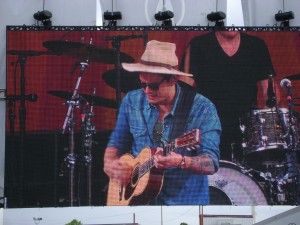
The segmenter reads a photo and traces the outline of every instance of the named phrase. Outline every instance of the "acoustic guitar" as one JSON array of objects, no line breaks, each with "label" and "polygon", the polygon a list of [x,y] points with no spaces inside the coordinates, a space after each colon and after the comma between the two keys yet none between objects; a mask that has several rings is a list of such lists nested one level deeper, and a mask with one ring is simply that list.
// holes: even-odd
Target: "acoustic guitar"
[{"label": "acoustic guitar", "polygon": [[[131,168],[133,168],[130,181],[127,185],[121,185],[117,182],[110,178],[107,199],[107,206],[112,206],[145,205],[147,204],[152,200],[156,198],[160,192],[163,183],[164,171],[163,169],[157,169],[154,165],[154,160],[153,156],[156,151],[146,146],[139,154],[136,158],[129,154],[122,155],[120,159],[126,161]],[[199,129],[195,129],[181,136],[170,143],[166,144],[164,148],[164,154],[168,154],[178,148],[186,147],[189,150],[195,149],[200,142],[201,137]]]}]

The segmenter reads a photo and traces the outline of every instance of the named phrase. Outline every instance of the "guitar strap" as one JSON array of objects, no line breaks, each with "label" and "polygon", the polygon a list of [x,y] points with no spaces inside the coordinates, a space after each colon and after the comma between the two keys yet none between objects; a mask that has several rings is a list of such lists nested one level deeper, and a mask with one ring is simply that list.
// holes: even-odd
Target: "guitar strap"
[{"label": "guitar strap", "polygon": [[179,80],[179,84],[182,88],[174,114],[174,119],[173,126],[172,130],[170,134],[170,140],[174,140],[176,138],[180,136],[184,133],[187,123],[188,118],[192,105],[195,96],[197,92],[194,88],[180,81]]}]

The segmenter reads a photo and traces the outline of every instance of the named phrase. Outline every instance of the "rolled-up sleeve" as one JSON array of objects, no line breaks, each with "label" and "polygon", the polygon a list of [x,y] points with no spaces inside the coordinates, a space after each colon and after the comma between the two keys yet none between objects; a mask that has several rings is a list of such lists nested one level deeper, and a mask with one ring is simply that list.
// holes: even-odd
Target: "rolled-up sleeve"
[{"label": "rolled-up sleeve", "polygon": [[200,129],[201,135],[200,147],[197,152],[198,155],[208,155],[213,161],[216,172],[219,167],[220,154],[219,143],[220,145],[221,128],[221,124],[215,106],[209,100],[202,96],[195,96],[194,104],[192,108],[188,123],[189,130],[197,128]]}]

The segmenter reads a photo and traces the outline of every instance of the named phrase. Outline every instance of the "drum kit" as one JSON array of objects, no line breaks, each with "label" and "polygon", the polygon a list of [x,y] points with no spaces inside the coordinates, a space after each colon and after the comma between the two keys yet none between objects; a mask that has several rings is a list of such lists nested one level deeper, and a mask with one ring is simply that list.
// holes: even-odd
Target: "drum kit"
[{"label": "drum kit", "polygon": [[254,110],[239,118],[240,124],[240,131],[242,135],[241,147],[234,150],[242,151],[242,156],[233,158],[232,162],[221,160],[219,171],[215,174],[209,177],[211,204],[238,205],[299,205],[300,201],[300,176],[298,159],[300,155],[300,121],[299,113],[293,110],[293,106],[300,106],[300,104],[294,104],[292,101],[300,98],[293,98],[291,81],[288,79],[295,80],[300,80],[300,73],[281,80],[280,85],[287,90],[286,98],[288,103],[288,108],[278,108],[276,103],[269,108],[264,109]]},{"label": "drum kit", "polygon": [[[142,35],[118,36],[106,37],[103,40],[112,42],[113,49],[106,49],[93,45],[91,40],[89,44],[57,40],[47,41],[42,44],[50,51],[59,55],[63,55],[78,59],[80,59],[80,63],[75,64],[72,73],[75,73],[76,67],[80,66],[80,72],[76,83],[73,92],[59,91],[47,91],[51,95],[65,99],[68,107],[67,114],[62,129],[63,134],[68,128],[69,138],[69,152],[64,161],[68,168],[69,184],[68,192],[69,194],[67,202],[71,206],[78,205],[80,197],[76,195],[75,190],[77,176],[75,167],[79,158],[74,150],[75,146],[74,137],[74,109],[81,108],[80,114],[81,116],[81,132],[82,137],[81,152],[82,158],[86,167],[86,177],[87,189],[86,194],[87,200],[86,205],[91,205],[92,193],[91,195],[92,175],[91,167],[92,165],[92,157],[91,153],[93,140],[93,134],[97,131],[92,122],[92,118],[94,117],[93,106],[101,106],[118,110],[121,99],[121,92],[126,92],[138,88],[138,74],[128,74],[121,70],[121,62],[131,62],[135,61],[132,57],[124,53],[120,52],[121,41],[138,38],[147,38],[147,34],[143,33]],[[96,89],[93,90],[93,95],[81,94],[78,92],[81,80],[85,69],[88,65],[90,61],[98,63],[115,64],[115,69],[107,72],[102,76],[105,82],[116,90],[116,101],[106,99],[96,96]],[[127,85],[121,85],[123,83]]]}]

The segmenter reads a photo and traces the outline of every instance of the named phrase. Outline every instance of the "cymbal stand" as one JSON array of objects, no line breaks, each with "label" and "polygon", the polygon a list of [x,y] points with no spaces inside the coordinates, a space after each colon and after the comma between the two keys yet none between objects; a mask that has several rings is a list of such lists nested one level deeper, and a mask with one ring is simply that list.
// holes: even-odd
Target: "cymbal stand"
[{"label": "cymbal stand", "polygon": [[85,69],[88,65],[88,56],[86,61],[80,63],[81,68],[80,71],[73,93],[71,100],[67,101],[68,108],[66,117],[63,125],[62,132],[64,134],[67,126],[69,129],[69,153],[66,159],[68,165],[69,173],[69,202],[70,206],[74,206],[75,201],[74,197],[75,175],[76,155],[74,151],[75,147],[74,136],[74,124],[75,126],[74,117],[74,108],[79,106],[78,93],[79,86]]},{"label": "cymbal stand", "polygon": [[138,35],[120,36],[116,36],[106,37],[102,40],[108,41],[112,40],[112,45],[115,51],[115,67],[117,75],[116,78],[116,93],[117,111],[117,115],[118,113],[119,107],[121,103],[121,77],[120,79],[121,73],[121,64],[120,59],[121,55],[120,50],[121,45],[121,41],[132,39],[143,38],[144,40],[144,45],[146,45],[146,43],[148,40],[148,35],[145,31],[142,35]]},{"label": "cymbal stand", "polygon": [[296,132],[294,128],[293,106],[293,102],[291,86],[287,86],[287,93],[286,98],[288,102],[288,116],[289,118],[287,142],[288,144],[288,150],[286,153],[286,157],[288,170],[287,175],[288,183],[290,183],[294,184],[293,187],[293,191],[294,195],[292,204],[294,204],[299,205],[300,201],[300,172],[298,167],[297,162],[296,152],[298,147],[295,138]]},{"label": "cymbal stand", "polygon": [[[87,111],[88,104],[85,100],[85,104],[82,104],[81,118],[82,126],[82,150],[84,161],[84,163],[87,169],[86,172],[87,178],[86,182],[87,184],[86,189],[87,187],[87,205],[91,206],[92,192],[92,154],[91,154],[93,142],[93,134],[97,133],[96,132],[96,129],[91,120],[94,116],[93,109],[94,105],[94,101],[92,100],[89,111]],[[93,96],[95,96],[96,92],[94,88]]]}]

